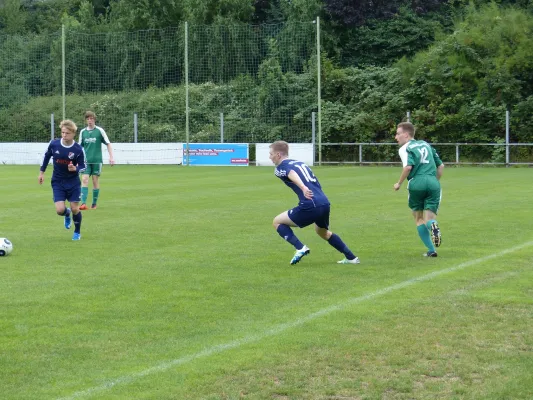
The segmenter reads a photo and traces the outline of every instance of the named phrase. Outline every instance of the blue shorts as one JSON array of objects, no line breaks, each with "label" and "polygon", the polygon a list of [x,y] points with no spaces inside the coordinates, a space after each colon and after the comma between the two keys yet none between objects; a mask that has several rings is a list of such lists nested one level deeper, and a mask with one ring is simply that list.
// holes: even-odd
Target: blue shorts
[{"label": "blue shorts", "polygon": [[53,199],[54,203],[59,201],[80,202],[81,200],[81,183],[79,177],[76,176],[76,178],[67,180],[56,180],[52,181]]},{"label": "blue shorts", "polygon": [[314,223],[320,228],[329,229],[330,205],[325,205],[313,208],[309,208],[303,209],[298,206],[288,211],[288,216],[298,227],[303,228],[310,225]]}]

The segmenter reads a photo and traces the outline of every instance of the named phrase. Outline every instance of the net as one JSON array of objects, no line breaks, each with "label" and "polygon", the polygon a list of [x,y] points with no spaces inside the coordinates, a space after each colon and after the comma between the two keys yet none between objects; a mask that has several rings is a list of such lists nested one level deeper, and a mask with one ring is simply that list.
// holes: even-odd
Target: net
[{"label": "net", "polygon": [[[317,105],[316,55],[316,26],[312,23],[292,23],[256,26],[242,25],[181,26],[173,28],[132,32],[88,34],[77,30],[67,30],[64,37],[64,72],[62,68],[62,35],[0,36],[0,162],[20,162],[35,163],[51,138],[60,136],[59,125],[63,113],[62,78],[65,74],[65,116],[84,127],[83,113],[89,109],[97,114],[97,124],[105,129],[113,145],[117,162],[140,163],[180,163],[175,154],[181,152],[185,141],[201,143],[215,142],[266,143],[279,139],[291,142],[312,142],[311,116]],[[187,96],[189,100],[189,114],[187,120],[186,105]],[[6,147],[7,143],[18,143],[18,146]]]}]

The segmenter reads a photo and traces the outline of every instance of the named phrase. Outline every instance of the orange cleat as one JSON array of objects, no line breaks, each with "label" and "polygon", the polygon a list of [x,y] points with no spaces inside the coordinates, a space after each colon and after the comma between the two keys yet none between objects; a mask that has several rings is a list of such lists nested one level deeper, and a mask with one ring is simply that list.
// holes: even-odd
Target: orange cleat
[{"label": "orange cleat", "polygon": [[88,209],[85,203],[82,203],[84,204],[80,205],[79,209],[82,210],[86,210]]}]

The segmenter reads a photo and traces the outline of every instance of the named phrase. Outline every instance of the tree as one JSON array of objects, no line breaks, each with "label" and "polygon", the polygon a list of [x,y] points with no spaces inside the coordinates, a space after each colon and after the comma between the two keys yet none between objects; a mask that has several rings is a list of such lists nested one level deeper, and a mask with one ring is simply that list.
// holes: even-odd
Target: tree
[{"label": "tree", "polygon": [[4,33],[11,34],[18,34],[22,33],[26,31],[26,27],[27,13],[21,5],[20,0],[5,0],[3,7],[0,7],[0,25]]}]

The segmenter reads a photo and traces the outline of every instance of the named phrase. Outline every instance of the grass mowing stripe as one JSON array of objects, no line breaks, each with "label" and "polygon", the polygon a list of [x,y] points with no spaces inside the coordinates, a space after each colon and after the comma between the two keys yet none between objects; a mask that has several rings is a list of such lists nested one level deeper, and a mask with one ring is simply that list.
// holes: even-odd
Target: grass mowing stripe
[{"label": "grass mowing stripe", "polygon": [[483,257],[462,263],[456,266],[440,270],[418,277],[369,293],[365,295],[349,299],[347,301],[328,307],[286,324],[282,324],[266,331],[259,335],[254,335],[216,346],[211,347],[200,352],[157,365],[134,374],[127,375],[94,387],[84,390],[76,392],[70,396],[64,397],[58,400],[72,400],[94,395],[98,393],[112,388],[117,385],[130,383],[138,379],[155,373],[162,372],[179,365],[185,364],[194,360],[223,352],[229,350],[270,337],[318,318],[346,308],[354,304],[387,294],[394,291],[405,288],[414,284],[430,280],[441,275],[456,271],[503,256],[533,245],[533,241],[529,241],[517,246]]}]

